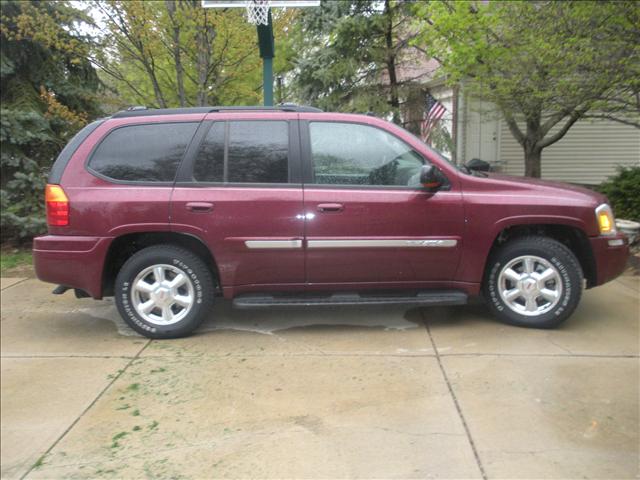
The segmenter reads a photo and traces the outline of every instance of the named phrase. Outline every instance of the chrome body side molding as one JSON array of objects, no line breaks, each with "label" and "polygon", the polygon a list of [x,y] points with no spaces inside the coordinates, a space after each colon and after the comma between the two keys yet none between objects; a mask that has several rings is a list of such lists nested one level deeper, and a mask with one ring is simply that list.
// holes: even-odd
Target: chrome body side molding
[{"label": "chrome body side molding", "polygon": [[246,247],[250,249],[302,249],[302,240],[249,240],[245,241]]},{"label": "chrome body side molding", "polygon": [[404,239],[382,240],[384,239],[362,240],[351,239],[347,240],[310,240],[306,243],[308,248],[449,248],[457,246],[457,239]]}]

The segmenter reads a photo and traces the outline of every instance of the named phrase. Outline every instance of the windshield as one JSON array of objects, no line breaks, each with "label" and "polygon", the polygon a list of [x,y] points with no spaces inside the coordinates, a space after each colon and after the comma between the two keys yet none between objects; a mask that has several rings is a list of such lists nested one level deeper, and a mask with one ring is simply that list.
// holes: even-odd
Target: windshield
[{"label": "windshield", "polygon": [[436,154],[439,158],[443,160],[453,167],[462,172],[469,174],[470,172],[466,166],[462,165],[458,165],[451,160],[452,159],[440,151],[436,149],[430,145],[426,144],[423,140],[416,135],[409,131],[405,129],[406,132],[419,142],[427,147],[431,151]]}]

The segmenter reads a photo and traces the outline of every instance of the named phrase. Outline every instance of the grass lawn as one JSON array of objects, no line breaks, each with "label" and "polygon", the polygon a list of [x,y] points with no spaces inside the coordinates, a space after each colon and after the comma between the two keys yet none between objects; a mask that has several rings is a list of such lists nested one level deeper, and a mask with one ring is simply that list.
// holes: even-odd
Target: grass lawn
[{"label": "grass lawn", "polygon": [[3,276],[13,273],[23,272],[26,270],[31,270],[32,260],[32,253],[30,248],[2,248],[0,251],[0,274]]}]

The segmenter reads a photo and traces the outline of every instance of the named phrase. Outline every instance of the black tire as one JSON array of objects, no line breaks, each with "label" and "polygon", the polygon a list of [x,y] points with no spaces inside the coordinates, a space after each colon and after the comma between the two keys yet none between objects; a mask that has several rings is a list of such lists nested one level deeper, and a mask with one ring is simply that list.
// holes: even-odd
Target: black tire
[{"label": "black tire", "polygon": [[[542,236],[528,236],[514,239],[503,245],[493,254],[489,260],[483,285],[483,291],[486,302],[493,313],[499,320],[505,323],[517,326],[537,328],[553,328],[559,325],[569,317],[575,310],[580,300],[583,286],[583,274],[579,261],[571,251],[563,244],[550,238]],[[541,313],[526,315],[514,310],[502,297],[500,293],[500,274],[509,264],[525,256],[533,256],[546,260],[552,268],[556,270],[561,286],[555,287],[557,281],[552,281],[551,286],[560,289],[559,298],[555,306],[551,300],[548,305],[549,310],[545,312],[543,307],[545,299],[542,299]],[[516,301],[526,302],[525,296]]]},{"label": "black tire", "polygon": [[[190,334],[200,325],[211,309],[214,297],[214,289],[213,278],[210,270],[200,257],[183,248],[167,244],[148,247],[137,252],[128,259],[119,271],[115,283],[115,300],[119,313],[129,326],[137,332],[149,338],[158,339],[179,338]],[[155,265],[163,265],[172,266],[185,274],[192,290],[192,301],[183,319],[169,325],[160,325],[152,323],[140,315],[134,306],[133,296],[137,294],[132,287],[134,281],[138,275],[146,269]]]}]

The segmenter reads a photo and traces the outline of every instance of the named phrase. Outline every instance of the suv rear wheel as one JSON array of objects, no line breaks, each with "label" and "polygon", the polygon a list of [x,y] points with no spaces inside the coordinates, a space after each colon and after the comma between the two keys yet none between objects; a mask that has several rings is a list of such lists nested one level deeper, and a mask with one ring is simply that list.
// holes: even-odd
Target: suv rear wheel
[{"label": "suv rear wheel", "polygon": [[540,328],[554,328],[569,317],[578,305],[582,293],[583,274],[578,260],[568,248],[556,240],[540,236],[532,236],[512,240],[500,248],[491,258],[484,284],[485,297],[491,310],[501,321],[513,325]]},{"label": "suv rear wheel", "polygon": [[121,315],[130,327],[142,335],[156,339],[175,338],[187,335],[200,325],[212,306],[214,293],[213,282],[211,272],[200,258],[189,251],[172,245],[156,245],[138,251],[128,259],[118,273],[115,286],[117,307]]}]

